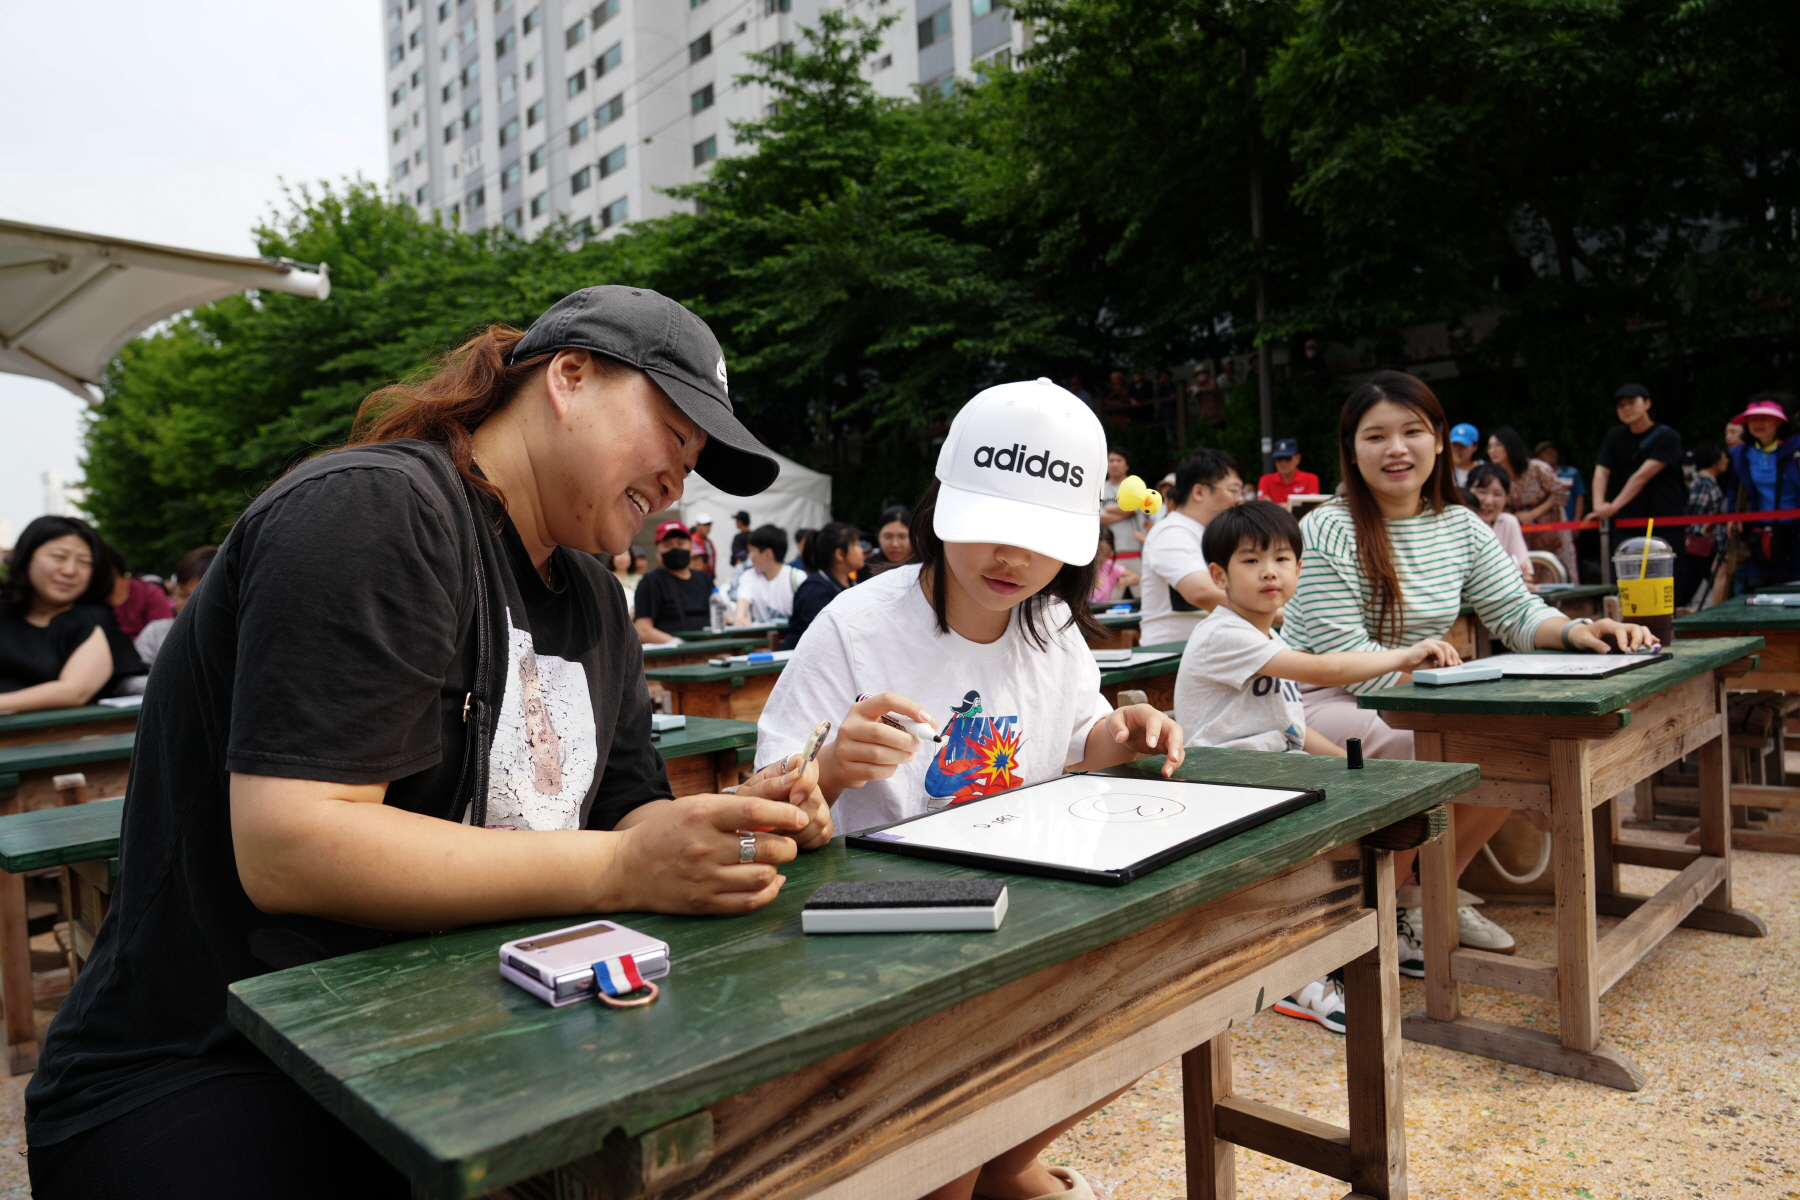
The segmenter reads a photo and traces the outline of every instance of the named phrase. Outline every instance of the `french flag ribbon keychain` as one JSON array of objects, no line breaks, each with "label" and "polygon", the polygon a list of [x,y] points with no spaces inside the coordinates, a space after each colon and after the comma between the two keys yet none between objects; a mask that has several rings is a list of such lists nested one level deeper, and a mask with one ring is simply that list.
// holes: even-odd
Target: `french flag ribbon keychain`
[{"label": "french flag ribbon keychain", "polygon": [[[624,1008],[645,1006],[656,1000],[659,994],[658,984],[642,978],[632,955],[622,955],[593,963],[596,986],[595,999],[611,1007]],[[625,999],[640,991],[647,991],[644,996]]]}]

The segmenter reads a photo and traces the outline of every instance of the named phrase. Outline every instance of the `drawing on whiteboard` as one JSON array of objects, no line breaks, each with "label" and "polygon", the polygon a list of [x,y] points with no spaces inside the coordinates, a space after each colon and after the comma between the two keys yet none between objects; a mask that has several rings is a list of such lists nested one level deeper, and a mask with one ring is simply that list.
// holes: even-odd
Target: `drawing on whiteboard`
[{"label": "drawing on whiteboard", "polygon": [[1106,793],[1084,797],[1071,804],[1068,811],[1073,815],[1087,820],[1108,823],[1132,823],[1163,820],[1178,816],[1187,810],[1184,804],[1172,798],[1124,793]]}]

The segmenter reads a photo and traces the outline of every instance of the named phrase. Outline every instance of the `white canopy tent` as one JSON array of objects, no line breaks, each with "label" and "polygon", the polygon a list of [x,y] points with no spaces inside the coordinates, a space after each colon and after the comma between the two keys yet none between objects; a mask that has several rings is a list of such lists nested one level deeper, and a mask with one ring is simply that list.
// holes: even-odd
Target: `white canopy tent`
[{"label": "white canopy tent", "polygon": [[0,371],[51,380],[91,404],[100,402],[99,383],[108,363],[128,340],[169,316],[247,289],[267,289],[325,300],[330,290],[328,266],[189,250],[0,220]]},{"label": "white canopy tent", "polygon": [[688,478],[680,508],[683,522],[691,524],[698,514],[710,515],[714,521],[711,537],[722,558],[728,556],[730,542],[736,531],[732,515],[739,511],[749,512],[752,528],[771,523],[787,532],[790,558],[794,555],[793,542],[796,529],[805,528],[817,529],[831,520],[832,476],[811,469],[778,454],[779,474],[773,485],[757,497],[734,496],[715,487],[696,474]]}]

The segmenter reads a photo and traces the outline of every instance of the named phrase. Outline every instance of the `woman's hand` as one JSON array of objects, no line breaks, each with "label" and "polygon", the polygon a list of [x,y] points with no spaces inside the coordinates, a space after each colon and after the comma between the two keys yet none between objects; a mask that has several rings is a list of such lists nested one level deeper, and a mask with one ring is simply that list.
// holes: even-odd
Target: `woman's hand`
[{"label": "woman's hand", "polygon": [[[785,881],[774,865],[790,861],[798,854],[794,835],[811,823],[805,810],[786,801],[739,795],[697,795],[641,807],[642,818],[619,832],[622,842],[612,865],[617,878],[629,888],[629,910],[692,914],[732,914],[752,911],[774,899]],[[742,836],[754,837],[756,854],[753,862],[742,862]],[[740,830],[775,831],[740,834]]]},{"label": "woman's hand", "polygon": [[823,845],[833,836],[834,823],[830,808],[819,785],[819,767],[817,759],[807,764],[804,770],[794,770],[799,755],[791,755],[786,761],[769,765],[756,773],[738,788],[737,795],[784,801],[792,804],[807,815],[809,824],[791,835],[801,849],[811,850]]},{"label": "woman's hand", "polygon": [[883,715],[891,712],[936,729],[927,712],[915,702],[897,693],[886,692],[859,700],[847,712],[835,738],[824,747],[818,758],[820,787],[826,799],[834,803],[843,790],[857,788],[870,781],[890,778],[901,764],[912,760],[921,744],[919,737],[880,720]]},{"label": "woman's hand", "polygon": [[[1166,778],[1171,777],[1184,758],[1185,735],[1180,725],[1149,704],[1135,704],[1114,710],[1096,725],[1089,737],[1089,749],[1084,763],[1090,769],[1159,753],[1167,757],[1161,774]],[[1111,763],[1094,763],[1096,736],[1116,746]],[[1126,751],[1126,757],[1118,758],[1118,750]]]},{"label": "woman's hand", "polygon": [[1610,653],[1615,645],[1621,650],[1649,650],[1657,643],[1650,630],[1641,625],[1626,623],[1607,618],[1575,626],[1567,630],[1569,644],[1577,650],[1599,654]]}]

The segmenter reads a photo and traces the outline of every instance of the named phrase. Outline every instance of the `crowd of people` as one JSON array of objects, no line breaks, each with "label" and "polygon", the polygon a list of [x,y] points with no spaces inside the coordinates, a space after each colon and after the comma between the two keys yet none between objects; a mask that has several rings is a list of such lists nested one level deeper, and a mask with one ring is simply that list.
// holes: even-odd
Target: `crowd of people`
[{"label": "crowd of people", "polygon": [[[1166,505],[1150,520],[1092,405],[1049,380],[996,385],[959,408],[918,504],[883,511],[870,538],[845,521],[787,534],[742,512],[722,561],[705,512],[654,529],[654,560],[630,549],[649,514],[670,511],[694,471],[728,494],[754,497],[774,483],[779,462],[734,416],[719,344],[698,316],[648,289],[595,286],[559,300],[526,331],[488,327],[428,372],[368,397],[350,445],[304,462],[255,499],[220,547],[186,557],[167,596],[131,582],[86,524],[33,523],[11,557],[0,637],[11,700],[74,704],[125,686],[146,634],[181,608],[154,646],[124,812],[118,887],[87,964],[48,1032],[26,1100],[31,1184],[39,1197],[125,1194],[149,1177],[171,1194],[407,1196],[407,1181],[231,1026],[225,1011],[232,982],[434,930],[574,913],[746,914],[776,898],[783,864],[833,838],[1059,776],[1161,754],[1171,777],[1193,746],[1336,755],[1355,737],[1372,757],[1412,757],[1413,739],[1356,698],[1459,655],[1444,637],[1466,603],[1508,648],[1602,653],[1648,646],[1642,625],[1565,617],[1534,594],[1498,530],[1567,503],[1567,480],[1509,429],[1464,439],[1416,376],[1381,371],[1349,395],[1339,419],[1339,494],[1322,497],[1291,439],[1253,490],[1223,451],[1191,453],[1164,480]],[[790,655],[758,721],[754,774],[733,792],[675,797],[654,739],[642,648],[712,623],[785,618]],[[1101,694],[1093,605],[1140,591],[1144,641],[1183,641],[1172,714]],[[1596,512],[1662,504],[1681,445],[1648,420],[1648,396],[1623,396],[1592,488]],[[933,1200],[989,1195],[1093,1197],[1081,1175],[1037,1156],[1092,1109],[1068,1114],[930,1194]],[[1794,494],[1773,412],[1746,412],[1748,442],[1701,474]],[[1281,1001],[1282,1010],[1343,1031],[1343,991],[1327,976]],[[1511,811],[1458,805],[1455,854],[1465,866]],[[1467,906],[1457,912],[1464,945],[1510,950],[1509,933]],[[1418,909],[1399,909],[1400,971],[1423,974]],[[832,733],[810,763],[800,752],[823,719]],[[1282,501],[1319,499],[1299,521]]]}]

